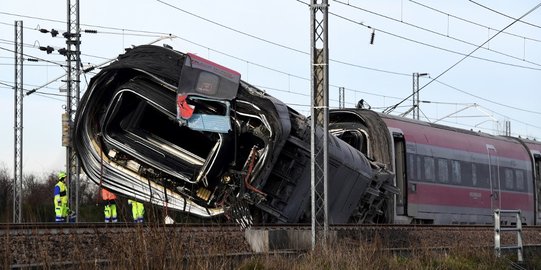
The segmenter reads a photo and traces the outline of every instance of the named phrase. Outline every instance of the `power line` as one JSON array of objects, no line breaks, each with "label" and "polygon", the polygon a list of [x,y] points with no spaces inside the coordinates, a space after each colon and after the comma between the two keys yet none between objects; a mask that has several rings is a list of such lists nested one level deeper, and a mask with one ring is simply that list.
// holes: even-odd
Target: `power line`
[{"label": "power line", "polygon": [[[106,34],[120,36],[127,36],[150,37],[159,37],[164,35],[163,33],[146,31],[141,30],[119,29],[113,28],[111,27],[95,26],[93,27],[107,29],[111,30],[122,31],[122,32],[99,31],[87,29],[85,30],[80,30],[85,33],[98,34]],[[39,24],[37,28],[24,27],[27,29],[40,31]],[[12,25],[5,22],[0,22],[0,24],[5,25]],[[64,30],[56,29],[59,32],[64,32]],[[64,38],[61,36],[53,36],[59,38]],[[41,18],[41,20],[49,20],[45,18]],[[38,17],[34,17],[32,18],[38,19]],[[135,33],[129,33],[134,31]],[[138,34],[137,32],[142,32]],[[128,33],[125,32],[128,31]]]},{"label": "power line", "polygon": [[[306,55],[309,55],[309,53],[304,51],[287,46],[282,44],[259,37],[252,34],[247,33],[228,26],[214,21],[195,14],[191,12],[185,10],[173,5],[160,0],[155,0],[167,6],[195,17],[210,23],[240,34],[263,42],[279,47],[299,53]],[[410,74],[403,73],[392,71],[374,68],[359,65],[350,63],[343,61],[338,60],[330,59],[331,62],[339,63],[345,65],[374,71],[397,75],[406,76],[410,76]]]},{"label": "power line", "polygon": [[541,126],[537,126],[529,123],[524,122],[520,120],[514,119],[500,113],[494,111],[482,106],[479,106],[482,108],[492,113],[496,114],[500,116],[521,124],[532,127],[536,128],[541,130]]},{"label": "power line", "polygon": [[[271,44],[297,52],[308,55],[308,53],[294,48],[261,38],[256,36],[210,20],[165,2],[157,0],[165,5],[208,22],[230,30],[259,40]],[[374,29],[387,34],[393,36],[420,44],[460,55],[464,55],[463,53],[457,52],[433,45],[420,42],[378,29],[356,22],[343,16],[332,13],[331,14],[340,18],[348,20],[354,23],[361,24],[361,25],[370,29]],[[153,31],[138,30],[90,24],[81,24],[81,25],[99,28],[116,30],[126,32],[124,31],[143,33],[166,35],[171,35],[167,33]],[[331,60],[331,61],[342,64],[364,69],[381,72],[404,76],[410,76],[410,74],[403,73],[368,67],[354,64],[338,60]],[[21,17],[60,23],[65,23],[64,21],[24,15],[5,12],[0,12],[2,14]],[[502,62],[484,58],[472,56],[472,58],[515,67],[537,70],[541,70],[534,68]],[[296,0],[299,2],[308,5],[300,0]],[[120,35],[129,34],[123,33],[117,33]]]},{"label": "power line", "polygon": [[[228,29],[257,39],[262,41],[305,54],[303,51],[296,49],[252,35],[213,21],[187,11],[159,0],[156,0],[159,2],[198,18]],[[183,40],[219,53],[236,59],[244,62],[280,73],[293,77],[305,80],[308,80],[308,78],[295,75],[272,68],[252,62],[243,59],[217,50],[212,49],[200,44],[191,41],[184,38],[178,37]],[[381,72],[405,76],[410,76],[410,74],[403,73],[379,69],[376,69],[349,63],[337,60],[332,60],[335,62],[360,68]],[[86,25],[89,26],[106,29],[111,29],[115,30],[136,32],[152,34],[153,37],[156,34],[163,34],[165,33],[151,31],[137,30],[97,25]],[[25,17],[30,18],[54,22],[64,23],[64,21],[47,19],[46,18],[29,16],[22,15],[4,12],[0,12],[2,14]],[[355,92],[370,94],[378,96],[378,95],[353,89],[346,88],[347,90],[351,90]],[[108,58],[90,55],[85,56],[106,59]],[[122,33],[113,33],[111,32],[107,34],[113,34],[122,35]],[[379,95],[380,96],[388,98],[397,98],[387,96]],[[373,29],[372,27],[364,25],[363,26]],[[381,32],[383,30],[376,29]],[[298,1],[304,4],[302,1]],[[107,33],[106,31],[101,33]],[[378,15],[385,16],[380,14]],[[60,65],[55,63],[53,64]],[[340,3],[342,2],[336,1]]]},{"label": "power line", "polygon": [[[24,64],[25,67],[29,67],[27,66],[34,67],[57,67],[57,65],[49,64]],[[13,66],[13,63],[0,63],[0,66]]]},{"label": "power line", "polygon": [[523,16],[518,19],[493,9],[481,4],[471,0],[468,0],[471,2],[481,7],[498,14],[513,20],[518,21],[524,24],[532,26],[541,29],[541,26],[540,26],[527,22],[520,20],[525,16]]},{"label": "power line", "polygon": [[[375,31],[381,32],[388,35],[401,39],[425,46],[440,50],[451,53],[459,55],[466,56],[466,54],[461,52],[455,51],[438,46],[422,42],[390,32],[364,24],[363,22],[358,22],[345,16],[341,15],[331,12],[328,13],[339,18],[361,26],[365,27],[370,30]],[[541,68],[537,68],[520,65],[489,59],[475,56],[468,56],[471,58],[504,65],[509,66],[520,68],[535,70],[541,71]],[[308,6],[308,4],[300,0],[296,1]],[[411,76],[411,74],[399,74],[406,76]]]},{"label": "power line", "polygon": [[[241,61],[282,74],[296,78],[309,81],[309,78],[304,77],[285,72],[277,69],[253,62],[247,60],[215,49],[206,46],[189,40],[181,37],[176,37],[185,41],[207,49],[208,50],[213,51],[232,58]],[[355,89],[349,88],[345,88],[346,90],[351,91],[357,93],[372,95],[381,97],[386,98],[401,99],[397,97],[376,94]],[[411,76],[408,74],[395,72],[383,70],[378,71],[400,75]],[[471,94],[470,95],[481,99],[502,106],[506,106],[506,105],[488,100]],[[106,59],[110,59],[104,57],[96,56],[92,55],[82,54],[91,57]],[[439,81],[438,82],[462,92],[468,94],[470,94],[466,92],[461,90],[445,84]],[[338,88],[341,86],[335,85],[330,86]],[[62,64],[53,63],[56,65],[60,65]],[[522,110],[523,111],[531,112],[532,111]],[[265,88],[271,89],[269,86]],[[31,47],[33,46],[27,45]],[[358,66],[362,68],[364,67]]]},{"label": "power line", "polygon": [[[210,51],[213,51],[237,60],[245,62],[252,65],[256,66],[279,73],[292,77],[308,81],[311,79],[293,74],[253,62],[244,59],[221,51],[214,49],[179,36],[174,36],[177,38],[190,43],[204,48]],[[346,62],[338,60],[332,60],[333,62],[358,68],[396,75],[405,76],[412,76],[409,74],[392,71],[386,70],[367,67]],[[382,95],[375,94],[354,89],[350,88],[346,88],[346,90],[351,91],[358,93],[362,93],[372,95],[388,98],[400,99],[401,98]],[[108,59],[108,58],[103,57],[84,54],[80,54],[83,55],[97,58]],[[339,88],[339,86],[335,85],[330,85],[333,87]]]},{"label": "power line", "polygon": [[[448,35],[417,25],[393,18],[389,16],[376,12],[365,9],[355,5],[351,5],[350,3],[345,3],[337,0],[333,0],[337,3],[351,7],[362,11],[368,13],[390,20],[407,25],[408,26],[427,32],[443,37],[451,39],[471,46],[477,47],[477,44]],[[540,64],[518,57],[502,52],[495,50],[490,49],[486,47],[482,47],[482,48],[495,53],[511,58],[532,64],[537,66],[541,66]]]},{"label": "power line", "polygon": [[[61,67],[65,67],[65,65],[56,63],[52,61],[47,60],[37,57],[26,54],[23,54],[24,56],[40,60],[41,61],[53,64]],[[8,51],[9,52],[13,52],[14,54],[14,51],[12,50],[1,47],[0,46],[0,50]]]},{"label": "power line", "polygon": [[[55,97],[61,97],[65,98],[66,95],[60,94],[51,93],[47,93],[39,92],[41,93],[36,93],[35,95],[52,99],[63,102],[66,100],[54,98]],[[23,91],[27,92],[30,90],[24,89],[23,90]],[[0,87],[1,88],[3,88],[8,89],[7,87]],[[13,87],[9,87],[9,89],[10,89],[14,88]]]},{"label": "power line", "polygon": [[[44,97],[53,96],[64,97],[64,99],[66,95],[65,94],[47,93],[39,92],[41,93],[36,93],[36,95]],[[0,81],[0,85],[4,85],[4,87],[0,87],[0,88],[4,89],[8,89],[13,90],[14,86],[8,84],[2,83]],[[27,93],[33,90],[23,89],[24,92]],[[64,100],[55,99],[55,100],[64,101]],[[46,88],[49,89],[54,89],[52,88]]]},{"label": "power line", "polygon": [[523,109],[516,107],[515,107],[501,103],[487,99],[477,95],[471,94],[470,92],[462,90],[458,88],[440,81],[435,79],[434,80],[434,81],[452,89],[453,89],[462,93],[476,98],[490,103],[494,104],[511,109],[524,112],[540,115],[541,115],[541,112],[538,112],[530,110]]},{"label": "power line", "polygon": [[[58,88],[48,87],[50,86],[37,85],[33,84],[25,83],[25,86],[30,87],[38,87],[53,90],[59,90]],[[8,81],[4,81],[0,80],[0,84],[1,83],[4,85],[11,87],[14,87],[8,83],[11,83]],[[57,79],[54,79],[51,83],[50,81],[47,85],[51,84],[53,82],[58,81],[58,77]],[[31,91],[28,89],[22,89],[25,91]],[[65,96],[65,94],[60,94],[63,96]]]},{"label": "power line", "polygon": [[454,64],[447,69],[431,80],[426,84],[420,88],[418,89],[396,105],[389,107],[389,109],[387,113],[391,112],[395,107],[395,106],[400,104],[429,85],[433,82],[456,66],[464,60],[469,57],[481,47],[483,46],[498,35],[503,31],[511,26],[521,19],[523,18],[541,6],[541,3],[531,9],[519,18],[515,20],[505,27],[499,31],[467,55],[462,58]]},{"label": "power line", "polygon": [[306,52],[281,44],[262,38],[236,29],[220,23],[214,21],[203,17],[193,13],[180,8],[174,5],[168,3],[161,0],[156,0],[156,1],[161,3],[172,8],[187,14],[210,23],[221,27],[248,37],[267,43],[290,50],[298,52],[298,53],[307,54]]},{"label": "power line", "polygon": [[[300,50],[296,49],[265,39],[256,36],[236,29],[214,21],[195,14],[160,0],[155,0],[172,8],[180,11],[200,19],[243,35],[280,47],[288,49],[297,52],[308,55],[308,53]],[[385,31],[368,26],[364,25],[363,23],[359,23],[352,20],[343,16],[330,12],[328,13],[338,17],[361,25],[370,29],[374,29],[387,34],[393,36],[407,40],[413,42],[438,49],[457,54],[461,55],[466,56],[466,54],[421,42],[408,38]],[[536,68],[513,64],[489,59],[473,56],[471,58],[477,59],[499,64],[528,69],[537,70],[541,70],[541,68]],[[410,74],[389,71],[385,71],[339,61],[333,60],[331,59],[330,61],[348,65],[356,67],[398,75],[406,76],[410,76]],[[308,5],[302,1],[296,0],[299,2]]]},{"label": "power line", "polygon": [[[163,2],[164,4],[173,8],[214,24],[225,28],[230,30],[259,40],[271,44],[293,51],[306,55],[309,55],[309,53],[293,48],[271,41],[264,39],[248,33],[243,32],[219,23],[213,21],[192,13],[179,8],[170,4]],[[155,35],[171,35],[170,33],[166,33],[153,31],[138,30],[114,27],[98,25],[84,24],[80,24],[82,25],[97,28],[115,30],[122,31],[122,33],[117,33],[117,35],[126,35],[145,36],[143,35],[124,33],[124,31],[134,32],[139,33],[147,33],[149,37],[155,37]],[[411,74],[394,71],[375,68],[355,64],[340,60],[330,59],[330,61],[348,66],[384,73],[403,76],[411,76]],[[12,16],[16,16],[41,20],[54,22],[65,23],[64,21],[55,20],[39,17],[29,16],[11,13],[4,12],[0,12],[0,14],[3,14]],[[206,47],[196,43],[180,37],[176,36],[178,38],[194,44],[199,46]],[[110,34],[115,34],[111,32]]]},{"label": "power line", "polygon": [[123,33],[115,32],[101,31],[97,31],[93,34],[106,34],[120,36],[128,36],[147,37],[159,37],[164,35],[162,34],[155,33],[151,34],[145,33],[141,34],[135,33]]},{"label": "power line", "polygon": [[[329,12],[329,14],[350,22],[367,28],[371,30],[377,31],[388,35],[408,41],[418,44],[436,49],[455,54],[489,62],[514,67],[528,69],[532,70],[541,71],[541,68],[537,68],[520,65],[504,62],[499,61],[486,58],[479,57],[448,49],[438,46],[422,42],[406,37],[399,35],[377,28],[367,25],[361,22],[358,22],[354,20],[349,18],[335,13]],[[407,75],[410,76],[412,75]]]},{"label": "power line", "polygon": [[[36,95],[45,98],[46,98],[57,101],[64,102],[65,102],[66,95],[50,93],[46,93],[40,92],[35,94]],[[55,96],[61,97],[64,99],[56,98],[55,98]]]},{"label": "power line", "polygon": [[65,73],[64,75],[60,75],[60,76],[50,81],[45,84],[35,88],[27,92],[26,95],[28,95],[32,94],[41,89],[45,87],[46,87],[52,83],[57,81],[61,79],[66,76]]},{"label": "power line", "polygon": [[13,85],[10,85],[6,83],[0,82],[0,84],[8,87],[11,89],[15,88],[14,87]]},{"label": "power line", "polygon": [[[0,24],[13,27],[13,23],[0,22]],[[32,30],[36,30],[35,28],[27,27],[28,26],[23,26],[23,29]]]},{"label": "power line", "polygon": [[[490,29],[494,29],[495,28],[491,27],[466,19],[460,17],[437,9],[429,6],[422,3],[417,2],[413,0],[408,0],[411,2],[418,5],[436,12],[442,14],[443,14],[449,17],[457,19],[461,21],[475,25],[484,28]],[[541,43],[541,40],[529,37],[523,36],[509,32],[504,31],[502,34],[505,34],[523,39]]]},{"label": "power line", "polygon": [[[162,35],[167,35],[170,33],[158,32],[154,31],[138,30],[129,29],[114,27],[105,26],[88,24],[79,24],[82,26],[105,29],[114,30],[125,32],[145,33],[150,34]],[[66,21],[50,19],[41,17],[31,16],[25,15],[6,12],[0,12],[0,14],[19,17],[39,20],[52,22],[66,24]],[[127,35],[131,35],[133,34],[127,33],[121,33]],[[34,30],[39,30],[37,29],[31,29]],[[87,30],[82,30],[85,31]]]},{"label": "power line", "polygon": [[[269,90],[277,92],[282,92],[284,93],[297,95],[306,97],[310,97],[310,95],[308,94],[301,93],[297,92],[293,92],[289,90],[281,89],[267,86],[257,85],[253,85],[260,88],[264,90]],[[348,101],[344,103],[354,106],[358,103],[356,102],[357,101],[353,102]],[[339,99],[329,99],[329,100],[334,102],[339,103]],[[367,94],[374,95],[378,96],[380,95],[369,93]],[[301,105],[306,106],[310,107],[310,103],[305,105]],[[289,105],[293,103],[283,102]],[[300,106],[301,106],[300,104],[294,104]],[[393,98],[395,97],[387,97],[389,98]],[[399,99],[400,98],[395,98],[397,99]],[[335,87],[337,86],[332,86]],[[334,107],[337,108],[339,107]]]}]

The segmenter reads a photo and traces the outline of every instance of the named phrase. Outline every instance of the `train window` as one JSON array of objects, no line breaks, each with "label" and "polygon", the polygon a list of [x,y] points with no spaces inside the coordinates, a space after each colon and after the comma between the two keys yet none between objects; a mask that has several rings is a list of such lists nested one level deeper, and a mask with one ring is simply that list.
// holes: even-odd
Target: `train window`
[{"label": "train window", "polygon": [[489,178],[490,180],[489,173],[489,166],[484,164],[477,164],[477,170],[478,184],[479,186],[488,188],[491,186],[490,185]]},{"label": "train window", "polygon": [[[413,154],[407,154],[406,156],[408,164],[407,170],[408,172],[408,176],[410,180],[415,179],[415,168],[416,170],[415,163],[415,155]],[[418,180],[417,178],[416,180]]]},{"label": "train window", "polygon": [[517,190],[525,190],[524,181],[524,174],[522,170],[515,170],[516,182],[516,186]]},{"label": "train window", "polygon": [[469,164],[471,163],[461,162],[459,161],[461,172],[461,182],[466,185],[471,186],[473,185],[472,176],[472,166]]},{"label": "train window", "polygon": [[444,159],[438,159],[438,178],[440,182],[444,183],[448,183],[449,181],[449,177],[448,160]]},{"label": "train window", "polygon": [[417,180],[422,181],[423,177],[422,179],[422,160],[421,156],[416,156],[416,168]]},{"label": "train window", "polygon": [[509,190],[512,190],[514,187],[514,177],[513,170],[511,169],[506,169],[504,170],[505,176],[505,188]]},{"label": "train window", "polygon": [[452,160],[451,163],[452,182],[458,184],[459,184],[462,182],[461,173],[461,166],[460,161],[454,160]]},{"label": "train window", "polygon": [[345,142],[366,155],[368,154],[367,149],[368,149],[367,144],[366,134],[359,129],[355,129],[353,130],[341,130],[332,132],[332,134],[336,136]]},{"label": "train window", "polygon": [[434,170],[435,172],[434,159],[431,157],[424,157],[424,169],[425,175],[424,173],[425,178],[424,179],[428,181],[434,181]]},{"label": "train window", "polygon": [[472,163],[471,169],[472,167],[471,176],[473,186],[477,186],[478,181],[477,180],[477,169],[476,164]]}]

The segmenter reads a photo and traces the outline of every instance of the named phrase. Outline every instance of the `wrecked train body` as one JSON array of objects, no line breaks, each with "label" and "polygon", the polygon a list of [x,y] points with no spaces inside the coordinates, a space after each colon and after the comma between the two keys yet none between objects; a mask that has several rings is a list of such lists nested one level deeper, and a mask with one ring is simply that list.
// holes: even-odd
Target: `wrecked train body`
[{"label": "wrecked train body", "polygon": [[[159,46],[139,46],[129,50],[94,77],[80,102],[75,122],[74,145],[84,171],[93,181],[114,192],[202,217],[226,216],[236,219],[252,219],[259,223],[297,223],[310,221],[310,128],[308,119],[279,100],[240,80],[240,74],[199,57]],[[386,197],[392,189],[392,175],[385,169],[385,165],[374,162],[346,142],[329,135],[329,177],[328,210],[330,223],[369,222],[381,216]],[[383,152],[390,153],[388,140],[382,139]]]}]

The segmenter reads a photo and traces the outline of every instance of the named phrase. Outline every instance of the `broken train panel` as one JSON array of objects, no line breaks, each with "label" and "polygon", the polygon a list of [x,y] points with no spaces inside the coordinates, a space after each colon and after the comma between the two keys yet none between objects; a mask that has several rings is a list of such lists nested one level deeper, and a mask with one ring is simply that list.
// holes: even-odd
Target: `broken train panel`
[{"label": "broken train panel", "polygon": [[[75,122],[74,145],[84,170],[92,180],[113,191],[130,197],[204,217],[225,215],[243,223],[250,223],[252,216],[259,222],[279,222],[294,223],[310,221],[310,127],[307,119],[275,98],[240,80],[240,74],[229,69],[191,54],[185,54],[167,48],[155,46],[139,46],[129,50],[93,78],[79,105]],[[384,165],[368,160],[363,153],[333,135],[329,138],[329,215],[331,223],[344,223],[350,221],[370,222],[382,212],[382,199],[386,193],[384,184],[391,178]]]}]

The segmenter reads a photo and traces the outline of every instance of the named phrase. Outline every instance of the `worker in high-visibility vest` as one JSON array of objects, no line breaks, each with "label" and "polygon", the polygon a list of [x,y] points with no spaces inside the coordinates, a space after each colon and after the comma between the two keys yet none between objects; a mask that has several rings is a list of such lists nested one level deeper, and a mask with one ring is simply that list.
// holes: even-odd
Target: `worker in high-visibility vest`
[{"label": "worker in high-visibility vest", "polygon": [[132,213],[133,219],[135,223],[142,223],[144,219],[143,220],[144,214],[144,205],[140,202],[133,200],[129,199],[128,202],[129,206],[130,204],[132,208]]},{"label": "worker in high-visibility vest", "polygon": [[58,173],[58,181],[54,189],[54,196],[55,216],[56,214],[55,221],[58,222],[66,222],[67,217],[69,212],[68,203],[68,190],[66,184],[65,185],[66,173],[62,171]]},{"label": "worker in high-visibility vest", "polygon": [[116,198],[117,198],[115,194],[107,190],[102,188],[101,193],[102,199],[104,203],[104,210],[105,222],[107,223],[112,222],[116,222],[118,221],[117,217]]}]

